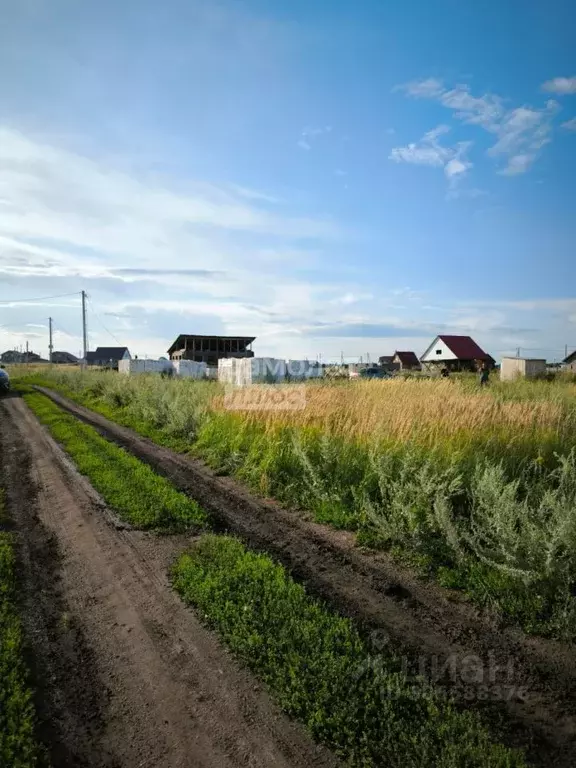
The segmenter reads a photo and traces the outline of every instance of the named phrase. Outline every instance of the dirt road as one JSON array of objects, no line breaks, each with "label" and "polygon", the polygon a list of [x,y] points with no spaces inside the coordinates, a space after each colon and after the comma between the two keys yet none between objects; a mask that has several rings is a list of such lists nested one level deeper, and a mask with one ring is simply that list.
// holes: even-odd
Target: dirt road
[{"label": "dirt road", "polygon": [[48,745],[53,768],[235,768],[239,766],[300,768],[337,766],[335,758],[313,745],[301,728],[287,720],[248,674],[241,670],[170,589],[166,575],[171,560],[188,543],[182,538],[157,536],[115,527],[90,485],[78,475],[21,400],[13,396],[0,404],[0,438],[2,449],[2,479],[7,491],[8,510],[18,535],[25,628],[32,645],[31,661],[38,688],[38,703],[42,737]]},{"label": "dirt road", "polygon": [[[391,640],[395,648],[404,653],[411,664],[440,667],[447,662],[455,662],[456,674],[439,681],[449,686],[451,692],[486,710],[487,716],[505,723],[505,742],[528,747],[529,756],[536,765],[569,767],[576,764],[576,657],[574,648],[555,642],[525,636],[522,632],[505,627],[458,598],[396,566],[385,554],[368,554],[355,547],[353,536],[314,524],[272,502],[256,498],[232,479],[219,477],[198,460],[172,452],[55,393],[43,390],[56,402],[153,467],[208,510],[218,525],[241,536],[250,546],[267,550],[285,564],[310,590],[376,632],[379,643]],[[462,673],[467,659],[479,659],[480,674],[472,678]]]}]

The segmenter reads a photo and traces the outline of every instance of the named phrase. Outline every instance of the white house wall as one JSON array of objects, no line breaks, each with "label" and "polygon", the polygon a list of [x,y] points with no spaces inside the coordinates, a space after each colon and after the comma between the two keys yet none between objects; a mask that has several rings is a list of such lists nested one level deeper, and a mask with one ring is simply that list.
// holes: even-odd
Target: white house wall
[{"label": "white house wall", "polygon": [[[454,353],[449,348],[441,339],[437,339],[421,359],[422,362],[432,362],[436,361],[440,362],[449,361],[454,361],[458,359]],[[440,354],[437,354],[438,350]]]}]

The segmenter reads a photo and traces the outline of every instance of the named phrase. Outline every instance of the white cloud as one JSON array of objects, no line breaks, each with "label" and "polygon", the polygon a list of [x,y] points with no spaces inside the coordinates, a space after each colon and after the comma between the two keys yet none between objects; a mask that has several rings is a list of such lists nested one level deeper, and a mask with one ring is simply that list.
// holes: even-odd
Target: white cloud
[{"label": "white cloud", "polygon": [[396,147],[392,149],[388,159],[399,162],[436,167],[443,167],[453,156],[453,150],[440,144],[438,140],[440,136],[450,131],[449,126],[441,125],[436,128],[426,133],[420,141],[416,143],[411,143],[404,147]]},{"label": "white cloud", "polygon": [[576,117],[575,117],[561,124],[561,127],[567,130],[572,131],[576,131]]},{"label": "white cloud", "polygon": [[491,156],[502,155],[508,156],[508,165],[502,172],[505,176],[526,172],[536,158],[540,149],[551,141],[552,117],[557,113],[559,106],[555,101],[549,100],[543,110],[536,110],[525,107],[510,110],[496,128],[498,139],[497,143],[488,151]]},{"label": "white cloud", "polygon": [[576,76],[572,77],[558,77],[546,82],[542,85],[543,90],[561,95],[576,94]]},{"label": "white cloud", "polygon": [[473,96],[468,85],[460,84],[451,89],[445,89],[439,81],[431,79],[400,86],[408,95],[433,99],[452,111],[455,118],[467,124],[480,126],[487,132],[496,136],[496,143],[488,150],[488,154],[494,157],[501,156],[507,158],[507,164],[501,172],[505,175],[514,175],[526,172],[537,157],[539,152],[551,139],[552,121],[559,109],[558,103],[550,99],[542,109],[536,109],[526,106],[508,109],[503,99],[498,95],[487,93],[479,97]]},{"label": "white cloud", "polygon": [[366,301],[369,301],[373,299],[373,294],[369,293],[358,293],[348,292],[340,296],[335,297],[332,301],[333,304],[338,304],[347,306],[350,305]]},{"label": "white cloud", "polygon": [[504,110],[501,97],[489,94],[478,97],[472,96],[467,85],[458,85],[453,89],[443,92],[439,98],[442,105],[455,111],[455,117],[467,123],[479,125],[489,130],[493,129],[498,123],[504,114]]},{"label": "white cloud", "polygon": [[328,125],[329,126],[320,127],[308,126],[302,129],[299,140],[297,144],[301,149],[310,150],[314,141],[315,140],[322,135],[327,134],[332,132],[332,126]]},{"label": "white cloud", "polygon": [[[139,329],[110,326],[112,331],[141,340],[133,352],[164,353],[170,336],[180,331],[180,315],[187,306],[197,319],[201,313],[206,332],[267,332],[274,323],[282,328],[292,315],[314,313],[333,295],[348,290],[345,283],[332,291],[285,277],[296,264],[309,266],[322,258],[323,245],[340,237],[339,228],[332,221],[293,214],[288,204],[246,188],[179,180],[177,187],[125,172],[37,140],[13,130],[0,128],[0,299],[45,296],[85,290],[93,295],[100,315],[144,304]],[[12,325],[14,316],[22,322],[21,328],[0,333],[3,348],[20,342],[14,334],[31,332],[23,323],[51,313],[66,326],[77,332],[80,315],[73,300],[0,307],[0,325]],[[109,341],[93,321],[90,328],[94,344]],[[162,339],[160,349],[144,339]],[[283,298],[287,289],[292,294],[292,306]]]},{"label": "white cloud", "polygon": [[451,147],[441,145],[438,138],[450,131],[448,126],[442,125],[425,134],[419,143],[412,143],[404,147],[397,147],[392,149],[389,159],[398,163],[402,162],[433,167],[443,168],[446,177],[449,181],[451,191],[454,192],[459,182],[463,179],[465,174],[473,165],[465,156],[471,146],[471,142],[460,142]]},{"label": "white cloud", "polygon": [[448,162],[444,168],[445,174],[448,178],[453,178],[465,172],[473,165],[469,162],[465,162],[457,158],[454,158]]},{"label": "white cloud", "polygon": [[440,95],[444,90],[442,82],[434,78],[430,78],[420,81],[413,81],[401,86],[397,86],[394,90],[404,90],[407,94],[416,98],[433,98]]},{"label": "white cloud", "polygon": [[207,254],[201,250],[208,246],[206,228],[221,234],[231,231],[288,238],[323,238],[337,234],[337,227],[331,222],[271,213],[255,202],[249,202],[245,193],[235,194],[231,189],[201,182],[188,183],[186,191],[178,192],[100,165],[94,161],[31,139],[15,131],[0,127],[0,197],[9,203],[0,207],[0,226],[4,234],[29,238],[45,238],[118,254],[128,253],[138,259],[157,258],[170,259],[175,250],[194,260],[194,253],[205,265]]},{"label": "white cloud", "polygon": [[530,167],[534,159],[533,155],[527,154],[521,154],[519,155],[515,155],[509,158],[507,165],[504,169],[500,171],[501,175],[512,176],[525,173]]}]

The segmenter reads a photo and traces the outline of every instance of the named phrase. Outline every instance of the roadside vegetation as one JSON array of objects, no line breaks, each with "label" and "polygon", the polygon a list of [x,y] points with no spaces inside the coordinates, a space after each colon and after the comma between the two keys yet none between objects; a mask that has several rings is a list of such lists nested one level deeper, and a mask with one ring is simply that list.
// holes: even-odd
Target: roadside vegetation
[{"label": "roadside vegetation", "polygon": [[42,394],[33,392],[23,395],[27,404],[71,457],[81,473],[88,477],[91,483],[109,505],[127,522],[142,529],[179,530],[205,526],[206,516],[197,503],[178,491],[167,481],[126,451],[101,437],[94,428],[82,423],[62,410]]},{"label": "roadside vegetation", "polygon": [[303,722],[315,738],[333,749],[348,765],[361,767],[382,766],[405,768],[433,765],[445,768],[518,768],[525,765],[522,754],[491,742],[488,732],[472,712],[459,712],[450,701],[418,679],[408,680],[401,671],[400,661],[389,652],[374,657],[350,621],[330,613],[267,556],[247,551],[239,541],[229,537],[206,535],[179,560],[173,571],[173,585],[183,598],[201,612],[235,654],[263,680],[287,713]]},{"label": "roadside vegetation", "polygon": [[[266,555],[250,552],[235,538],[206,534],[173,565],[173,587],[219,633],[229,648],[263,681],[285,712],[305,725],[315,739],[331,748],[352,767],[440,765],[445,768],[524,768],[524,754],[496,742],[499,736],[472,711],[464,711],[431,683],[417,677],[409,677],[390,648],[375,655],[352,622],[328,610]],[[171,530],[205,523],[205,518],[196,505],[141,463],[39,393],[23,387],[26,402],[104,498],[121,516],[139,526]]]},{"label": "roadside vegetation", "polygon": [[35,737],[35,715],[31,692],[28,682],[28,675],[23,656],[23,641],[22,628],[17,609],[16,592],[15,559],[12,534],[1,530],[5,519],[3,492],[0,487],[0,765],[12,768],[33,768],[39,764],[40,754]]},{"label": "roadside vegetation", "polygon": [[388,550],[397,558],[530,631],[572,640],[576,635],[576,385],[572,381],[493,383],[482,392],[472,380],[417,380],[310,383],[306,389],[306,408],[299,410],[260,409],[240,412],[227,410],[223,389],[216,383],[160,379],[154,376],[126,377],[107,372],[45,371],[36,380],[176,450],[193,450],[220,471],[235,475],[262,493],[309,512],[318,521],[355,531],[360,543]]}]

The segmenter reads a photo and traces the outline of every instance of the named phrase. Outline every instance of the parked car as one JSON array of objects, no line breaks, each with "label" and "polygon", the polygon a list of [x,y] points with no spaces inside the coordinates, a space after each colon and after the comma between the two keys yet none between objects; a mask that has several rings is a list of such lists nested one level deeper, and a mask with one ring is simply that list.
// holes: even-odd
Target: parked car
[{"label": "parked car", "polygon": [[370,367],[361,370],[359,374],[360,378],[377,379],[382,379],[391,378],[390,374],[382,368],[376,367]]},{"label": "parked car", "polygon": [[8,393],[10,389],[10,379],[8,374],[6,370],[2,367],[0,367],[0,395]]}]

